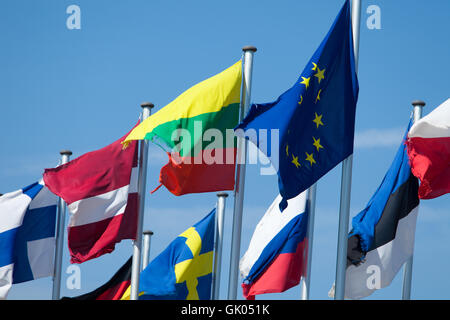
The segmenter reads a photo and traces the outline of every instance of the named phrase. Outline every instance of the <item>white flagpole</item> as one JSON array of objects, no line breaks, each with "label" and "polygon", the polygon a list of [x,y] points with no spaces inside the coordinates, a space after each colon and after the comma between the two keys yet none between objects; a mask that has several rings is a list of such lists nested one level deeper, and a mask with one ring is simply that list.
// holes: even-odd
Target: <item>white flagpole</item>
[{"label": "white flagpole", "polygon": [[155,233],[151,232],[153,231],[147,230],[143,232],[143,254],[142,269],[140,270],[144,270],[147,267],[149,263],[150,246],[151,240],[151,236]]},{"label": "white flagpole", "polygon": [[[345,296],[345,283],[347,258],[348,230],[349,223],[352,171],[353,154],[343,160],[342,167],[341,190],[340,204],[339,221],[336,270],[335,287],[335,300],[343,300]],[[351,5],[352,23],[355,68],[356,73],[358,69],[359,51],[360,26],[361,6],[361,0],[352,0]]]},{"label": "white flagpole", "polygon": [[217,194],[218,199],[217,200],[216,210],[215,227],[214,255],[213,271],[212,288],[212,300],[219,300],[220,279],[221,273],[222,252],[223,242],[224,217],[225,211],[226,199],[228,196],[228,194],[223,192]]},{"label": "white flagpole", "polygon": [[317,182],[309,188],[308,199],[308,215],[307,238],[307,243],[306,258],[307,265],[306,266],[306,277],[303,277],[301,285],[301,300],[309,300],[310,298],[311,269],[312,263],[312,252],[313,246],[314,226],[315,210],[316,202],[316,196]]},{"label": "white flagpole", "polygon": [[[138,186],[138,197],[139,201],[138,208],[138,217],[136,238],[133,242],[133,250],[132,267],[130,291],[130,300],[138,300],[139,284],[139,280],[141,268],[141,258],[142,236],[144,214],[146,185],[148,154],[148,140],[141,140],[139,146],[139,163]],[[151,109],[155,106],[151,103],[145,102],[141,104],[142,110],[142,122],[151,115]]]},{"label": "white flagpole", "polygon": [[[64,201],[60,196],[58,199],[58,213],[57,218],[56,237],[55,241],[56,243],[55,250],[54,269],[53,278],[52,299],[56,300],[60,299],[61,280],[62,266],[63,247],[64,241],[64,230],[65,226],[66,206]],[[69,150],[60,150],[61,160],[61,165],[69,162],[70,155],[73,153]]]},{"label": "white flagpole", "polygon": [[[241,238],[242,219],[245,179],[245,166],[247,151],[247,139],[238,136],[237,141],[238,145],[237,150],[234,198],[234,206],[232,232],[232,236],[230,262],[228,296],[228,300],[236,300],[237,296],[237,290],[239,271],[239,265]],[[250,107],[253,60],[253,56],[257,49],[252,46],[246,46],[242,48],[244,53],[243,62],[243,79],[241,95],[240,118],[240,122],[245,117]]]},{"label": "white flagpole", "polygon": [[[413,259],[413,254],[406,262],[405,261],[403,278],[402,297],[403,300],[410,300],[411,298],[412,277]],[[422,110],[426,103],[420,100],[416,100],[412,102],[413,108],[413,121],[414,123],[421,119],[422,115]]]}]

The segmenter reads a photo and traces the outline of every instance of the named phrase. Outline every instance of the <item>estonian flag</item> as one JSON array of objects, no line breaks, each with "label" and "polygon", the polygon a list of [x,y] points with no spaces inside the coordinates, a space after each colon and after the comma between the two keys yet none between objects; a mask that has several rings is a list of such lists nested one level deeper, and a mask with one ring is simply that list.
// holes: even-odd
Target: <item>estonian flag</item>
[{"label": "estonian flag", "polygon": [[[413,254],[416,223],[419,203],[418,192],[418,179],[412,175],[405,144],[406,133],[394,160],[382,183],[369,202],[366,208],[353,218],[352,224],[353,228],[349,235],[348,245],[345,296],[351,299],[359,299],[368,296],[378,289],[388,286],[402,266]],[[410,121],[408,129],[412,126]]]}]

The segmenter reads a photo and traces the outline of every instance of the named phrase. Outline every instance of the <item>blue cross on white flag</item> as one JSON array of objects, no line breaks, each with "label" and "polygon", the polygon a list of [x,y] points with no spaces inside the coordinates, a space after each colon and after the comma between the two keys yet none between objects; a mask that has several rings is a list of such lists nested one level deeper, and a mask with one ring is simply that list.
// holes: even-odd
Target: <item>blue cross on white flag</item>
[{"label": "blue cross on white flag", "polygon": [[46,188],[42,182],[36,182],[20,190],[8,193],[0,197],[0,299],[5,299],[13,283],[18,283],[52,275],[55,243],[55,228],[57,197]]}]

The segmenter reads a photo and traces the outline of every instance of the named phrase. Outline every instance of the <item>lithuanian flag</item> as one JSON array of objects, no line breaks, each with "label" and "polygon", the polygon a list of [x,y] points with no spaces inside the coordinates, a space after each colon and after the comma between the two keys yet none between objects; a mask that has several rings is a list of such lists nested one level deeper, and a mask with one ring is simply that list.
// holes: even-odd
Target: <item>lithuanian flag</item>
[{"label": "lithuanian flag", "polygon": [[242,74],[242,62],[238,61],[237,63],[218,74],[193,86],[163,108],[145,120],[130,133],[122,143],[126,146],[132,140],[148,139],[162,146],[168,151],[169,163],[160,170],[160,183],[175,195],[226,190],[234,190],[234,179],[236,148],[236,140],[232,129],[238,125],[239,117],[240,93]]}]

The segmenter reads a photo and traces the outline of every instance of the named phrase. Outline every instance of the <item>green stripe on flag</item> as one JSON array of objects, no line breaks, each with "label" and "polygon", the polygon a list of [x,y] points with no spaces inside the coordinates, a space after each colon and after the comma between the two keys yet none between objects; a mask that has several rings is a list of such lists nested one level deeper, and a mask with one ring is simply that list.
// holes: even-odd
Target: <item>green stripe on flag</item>
[{"label": "green stripe on flag", "polygon": [[[207,129],[216,129],[220,131],[222,139],[222,148],[231,147],[236,147],[236,138],[233,139],[234,142],[232,146],[226,146],[226,129],[234,129],[238,123],[239,115],[239,103],[234,103],[222,108],[219,112],[206,113],[190,118],[178,119],[164,123],[158,126],[151,131],[147,133],[144,139],[152,140],[155,135],[169,147],[173,149],[177,145],[182,145],[182,149],[178,150],[181,156],[195,156],[198,151],[210,148],[213,141],[202,141],[203,135]],[[178,136],[183,136],[183,132],[177,131],[177,129],[184,129],[190,134],[190,140],[185,143],[179,143],[183,140]],[[197,145],[197,149],[193,150],[195,145]],[[198,132],[194,132],[196,127]],[[173,134],[175,139],[171,139]]]}]

